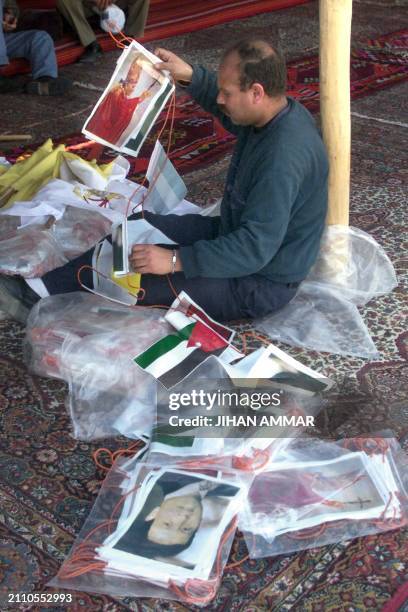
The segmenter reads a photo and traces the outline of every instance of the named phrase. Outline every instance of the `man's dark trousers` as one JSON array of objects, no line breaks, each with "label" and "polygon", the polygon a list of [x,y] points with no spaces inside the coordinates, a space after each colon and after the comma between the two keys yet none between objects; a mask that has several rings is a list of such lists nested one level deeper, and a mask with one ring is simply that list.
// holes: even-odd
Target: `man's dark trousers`
[{"label": "man's dark trousers", "polygon": [[[175,298],[172,286],[177,293],[183,290],[212,317],[220,321],[254,318],[264,316],[281,308],[293,298],[299,283],[284,284],[273,282],[258,274],[231,279],[195,277],[187,279],[181,271],[174,274],[161,276],[149,274],[142,276],[141,284],[146,293],[144,299],[137,301],[139,305],[159,305],[170,306]],[[176,215],[156,215],[145,211],[144,216],[147,221],[165,234],[179,246],[191,245],[199,240],[210,240],[218,235],[218,219],[194,214],[180,216]],[[67,264],[44,275],[42,279],[50,294],[65,293],[81,290],[77,277],[77,271],[83,265],[92,265],[93,248]],[[93,288],[92,271],[85,269],[81,274],[81,282],[89,287]],[[140,218],[140,214],[133,217]]]}]

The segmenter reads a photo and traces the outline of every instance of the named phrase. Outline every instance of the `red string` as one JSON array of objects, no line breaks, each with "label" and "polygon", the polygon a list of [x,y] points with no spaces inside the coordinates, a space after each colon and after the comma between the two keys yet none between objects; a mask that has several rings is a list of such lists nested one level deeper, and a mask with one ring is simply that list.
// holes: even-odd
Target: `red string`
[{"label": "red string", "polygon": [[381,453],[383,456],[383,460],[385,459],[385,455],[389,449],[390,445],[388,441],[381,437],[366,438],[362,437],[352,438],[344,440],[343,443],[344,448],[349,449],[351,447],[363,452],[370,456],[371,455]]},{"label": "red string", "polygon": [[[134,442],[127,448],[119,449],[113,452],[110,450],[104,447],[99,448],[94,451],[92,455],[95,463],[99,468],[105,471],[109,471],[115,462],[119,457],[130,455],[134,455],[144,446],[144,442],[139,440]],[[99,457],[101,453],[105,453],[108,457],[110,461],[109,467],[104,465],[99,462]]]},{"label": "red string", "polygon": [[230,535],[235,531],[237,523],[237,518],[235,517],[230,524],[224,533],[218,548],[215,566],[215,577],[206,581],[199,579],[189,579],[184,583],[184,588],[177,586],[173,581],[169,581],[169,588],[178,595],[181,600],[187,603],[196,604],[202,604],[209,603],[215,597],[222,575],[222,554],[223,548]]}]

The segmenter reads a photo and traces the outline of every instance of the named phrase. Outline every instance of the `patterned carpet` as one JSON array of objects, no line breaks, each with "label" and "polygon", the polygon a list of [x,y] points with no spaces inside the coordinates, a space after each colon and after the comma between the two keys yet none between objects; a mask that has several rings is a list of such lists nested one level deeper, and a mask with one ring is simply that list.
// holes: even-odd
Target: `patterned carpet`
[{"label": "patterned carpet", "polygon": [[[23,363],[22,352],[23,329],[16,322],[0,321],[1,368],[0,378],[0,592],[44,592],[46,583],[57,571],[90,509],[103,477],[92,461],[92,451],[103,444],[86,444],[71,439],[69,421],[64,408],[65,385],[57,381],[30,376]],[[344,392],[332,401],[336,409],[326,410],[319,422],[321,434],[343,436],[392,428],[408,453],[408,411],[406,402],[408,345],[406,326],[406,288],[407,250],[404,193],[408,154],[401,137],[408,96],[408,83],[401,84],[355,101],[352,106],[353,132],[351,208],[352,224],[369,232],[382,244],[395,265],[400,283],[392,294],[371,302],[361,311],[382,357],[375,362],[284,347],[293,356],[335,378]],[[398,530],[375,537],[362,538],[291,555],[243,563],[225,574],[217,599],[205,610],[256,611],[380,611],[408,578],[408,530]],[[76,593],[69,610],[144,611],[183,611],[191,608],[176,603],[151,600],[122,600]],[[204,166],[185,175],[191,199],[204,203],[220,195],[229,159],[221,157],[209,169]],[[394,31],[398,15],[378,1],[372,10],[368,27],[367,7],[373,3],[364,3],[364,14],[357,11],[362,2],[356,2],[355,31],[367,30],[360,40],[379,37],[385,31]],[[311,6],[274,17],[282,31],[290,33],[295,21],[294,12],[303,19],[297,23],[304,50],[314,43],[302,29],[310,28]],[[198,46],[205,62],[210,64],[214,54],[212,36],[201,34]],[[241,23],[241,30],[259,31],[270,27],[270,21],[255,18]],[[236,537],[230,561],[237,561],[246,555],[242,537]],[[174,50],[184,47],[191,49],[192,40],[174,40]],[[103,443],[113,449],[123,446],[124,440],[116,439]],[[40,611],[46,608],[32,605],[18,608]],[[294,53],[293,43],[288,40],[288,54]],[[4,602],[0,609],[17,609]],[[65,608],[58,605],[50,609],[61,610]],[[225,25],[225,37],[231,29]]]}]

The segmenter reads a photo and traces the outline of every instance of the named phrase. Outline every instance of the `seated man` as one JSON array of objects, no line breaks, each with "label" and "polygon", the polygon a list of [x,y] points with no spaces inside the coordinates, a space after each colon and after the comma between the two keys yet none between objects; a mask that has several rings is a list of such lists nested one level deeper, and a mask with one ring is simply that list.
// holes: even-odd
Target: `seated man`
[{"label": "seated man", "polygon": [[[19,13],[18,5],[15,0],[0,0],[0,17],[2,24],[0,31],[0,67],[8,64],[11,58],[25,58],[30,62],[32,73],[32,80],[26,84],[25,89],[27,93],[42,95],[60,95],[65,93],[72,84],[68,79],[57,76],[58,72],[54,44],[48,33],[38,30],[32,30],[15,32]],[[12,79],[2,76],[0,71],[0,93],[9,93],[19,90],[21,86]]]},{"label": "seated man", "polygon": [[[160,48],[155,52],[162,60],[157,68],[169,70],[176,80],[188,84],[188,91],[204,108],[220,119],[225,128],[237,135],[237,141],[230,164],[219,217],[208,218],[197,215],[163,216],[145,212],[145,218],[162,231],[179,246],[175,251],[155,245],[133,245],[130,259],[133,269],[142,274],[141,285],[145,292],[141,305],[170,305],[174,299],[174,293],[183,290],[211,316],[220,321],[264,316],[286,305],[295,295],[300,282],[305,278],[316,259],[325,222],[327,204],[328,162],[324,146],[309,112],[297,102],[285,96],[286,72],[283,57],[264,40],[253,39],[237,43],[224,53],[217,76],[201,66],[191,66],[169,51]],[[93,249],[41,278],[49,294],[78,291],[77,269],[84,264],[91,265]],[[0,307],[8,312],[21,313],[21,320],[28,307],[38,296],[30,300],[24,282],[2,277],[0,287]],[[85,270],[82,279],[85,285],[92,288],[92,273]]]},{"label": "seated man", "polygon": [[123,9],[127,9],[127,16],[125,30],[126,35],[133,38],[139,37],[143,35],[149,8],[149,0],[107,0],[57,0],[57,8],[61,14],[75,31],[80,39],[81,44],[85,47],[85,51],[78,62],[86,63],[93,62],[102,52],[100,45],[97,43],[94,31],[89,24],[87,19],[95,14],[94,9],[103,12],[109,5],[114,4]]}]

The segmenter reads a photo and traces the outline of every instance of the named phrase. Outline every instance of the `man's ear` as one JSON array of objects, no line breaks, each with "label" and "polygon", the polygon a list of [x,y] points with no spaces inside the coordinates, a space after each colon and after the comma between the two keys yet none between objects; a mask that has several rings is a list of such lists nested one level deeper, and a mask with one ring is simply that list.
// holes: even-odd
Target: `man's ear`
[{"label": "man's ear", "polygon": [[259,83],[254,83],[252,86],[252,93],[254,102],[257,103],[263,100],[265,94],[263,86]]},{"label": "man's ear", "polygon": [[159,506],[156,506],[145,518],[145,520],[146,522],[151,521],[155,519],[159,511]]}]

